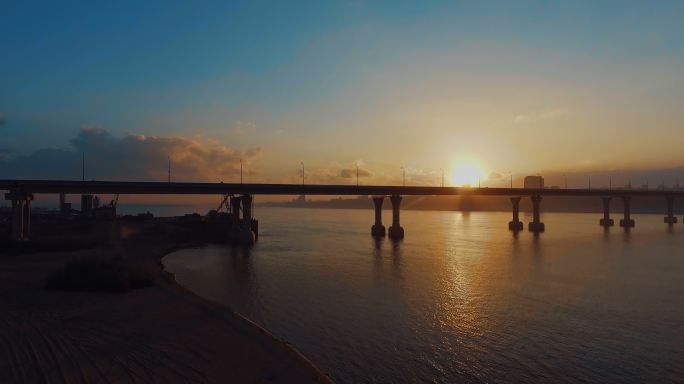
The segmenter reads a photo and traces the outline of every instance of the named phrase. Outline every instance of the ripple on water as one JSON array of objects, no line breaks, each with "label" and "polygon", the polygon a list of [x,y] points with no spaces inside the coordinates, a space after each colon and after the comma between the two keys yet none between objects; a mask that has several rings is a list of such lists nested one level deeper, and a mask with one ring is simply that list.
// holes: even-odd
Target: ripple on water
[{"label": "ripple on water", "polygon": [[616,227],[605,233],[596,225],[596,214],[545,214],[547,232],[537,238],[524,231],[515,236],[507,230],[509,213],[401,212],[407,238],[403,242],[374,241],[369,237],[372,211],[260,209],[258,214],[262,233],[259,243],[248,252],[213,246],[175,252],[163,260],[180,282],[201,295],[223,303],[263,325],[279,337],[288,340],[340,383],[431,382],[665,382],[684,378],[684,308],[681,304],[684,288],[681,277],[684,272],[684,227],[667,230],[660,215],[637,215],[638,228],[626,236]]}]

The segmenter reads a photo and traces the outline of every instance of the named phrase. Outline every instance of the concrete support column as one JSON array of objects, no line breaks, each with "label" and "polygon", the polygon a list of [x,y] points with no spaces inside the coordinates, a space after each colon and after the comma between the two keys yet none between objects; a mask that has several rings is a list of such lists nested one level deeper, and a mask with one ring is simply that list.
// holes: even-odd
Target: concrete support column
[{"label": "concrete support column", "polygon": [[243,220],[244,222],[249,224],[251,222],[252,218],[252,203],[253,199],[252,195],[243,195],[241,199],[242,204],[243,216]]},{"label": "concrete support column", "polygon": [[15,190],[5,194],[6,200],[11,200],[12,204],[11,222],[10,229],[10,235],[13,240],[20,241],[28,240],[30,233],[30,214],[31,216],[30,206],[34,196],[30,193]]},{"label": "concrete support column", "polygon": [[523,223],[519,219],[519,204],[522,197],[511,197],[510,199],[512,203],[512,221],[509,222],[508,225],[509,230],[518,231],[523,230]]},{"label": "concrete support column", "polygon": [[93,214],[94,200],[93,195],[89,194],[85,194],[81,195],[81,213],[80,211],[81,216],[89,216]]},{"label": "concrete support column", "polygon": [[64,192],[60,192],[59,197],[59,208],[60,214],[65,215],[65,209],[66,199],[65,194]]},{"label": "concrete support column", "polygon": [[252,230],[252,203],[253,199],[252,195],[247,194],[242,196],[241,196],[240,200],[242,204],[243,215],[240,228],[236,239],[239,244],[244,245],[252,245],[255,243],[256,239],[255,233]]},{"label": "concrete support column", "polygon": [[611,197],[604,197],[602,198],[603,204],[603,209],[604,215],[602,219],[600,219],[600,225],[604,227],[609,227],[614,225],[614,220],[610,218],[610,205]]},{"label": "concrete support column", "polygon": [[22,231],[24,240],[28,240],[30,236],[31,209],[31,201],[32,200],[28,199],[24,201],[22,212]]},{"label": "concrete support column", "polygon": [[384,196],[377,196],[373,198],[375,213],[375,222],[371,229],[371,233],[373,237],[384,237],[386,234],[386,230],[382,223],[382,207],[384,199]]},{"label": "concrete support column", "polygon": [[541,222],[540,217],[540,205],[542,198],[540,195],[532,195],[531,198],[533,205],[533,221],[528,224],[528,230],[534,232],[544,232],[545,228],[545,224]]},{"label": "concrete support column", "polygon": [[24,214],[24,200],[12,200],[11,226],[10,234],[12,239],[18,241],[24,240],[23,230],[24,226],[23,222]]},{"label": "concrete support column", "polygon": [[240,213],[241,197],[235,196],[231,196],[230,198],[231,220],[232,224],[232,228],[236,228],[239,227],[240,221]]},{"label": "concrete support column", "polygon": [[677,223],[678,219],[674,216],[674,196],[666,196],[667,208],[667,215],[668,216],[664,217],[664,222],[671,226],[672,225],[676,223]]},{"label": "concrete support column", "polygon": [[400,205],[402,198],[400,195],[391,195],[390,200],[392,204],[393,216],[393,221],[391,226],[389,229],[388,234],[391,239],[400,239],[404,238],[404,230],[400,224]]},{"label": "concrete support column", "polygon": [[622,197],[624,204],[624,218],[620,220],[620,226],[626,228],[630,228],[635,227],[635,221],[630,217],[631,213],[631,196],[622,196]]}]

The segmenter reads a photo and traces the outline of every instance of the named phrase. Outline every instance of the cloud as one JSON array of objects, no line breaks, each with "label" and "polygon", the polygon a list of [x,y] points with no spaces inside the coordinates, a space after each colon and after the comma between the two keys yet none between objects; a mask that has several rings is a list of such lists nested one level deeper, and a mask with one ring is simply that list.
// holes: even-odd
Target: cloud
[{"label": "cloud", "polygon": [[248,158],[255,157],[261,152],[261,148],[259,147],[253,147],[255,148],[251,148],[246,151],[245,152],[245,156]]},{"label": "cloud", "polygon": [[[348,169],[346,168],[341,170],[340,169],[339,176],[346,179],[352,178],[355,178],[357,174],[356,168],[352,169]],[[358,174],[359,178],[369,177],[373,175],[370,171],[360,168],[358,170]]]},{"label": "cloud", "polygon": [[7,120],[5,114],[1,112],[0,113],[0,127],[1,127],[7,124]]},{"label": "cloud", "polygon": [[81,127],[77,136],[69,141],[70,147],[65,149],[51,148],[40,149],[26,156],[17,156],[0,161],[0,174],[9,178],[43,178],[54,179],[58,178],[81,179],[81,155],[85,154],[86,166],[86,178],[102,180],[167,180],[168,159],[171,159],[172,179],[179,181],[217,181],[230,180],[239,175],[240,159],[247,164],[260,154],[260,148],[250,148],[243,152],[226,146],[217,141],[199,138],[150,136],[131,134],[120,137],[113,136],[105,129],[89,126]]},{"label": "cloud", "polygon": [[502,178],[502,175],[496,172],[492,172],[488,175],[488,179],[491,180],[498,180]]},{"label": "cloud", "polygon": [[[306,182],[313,184],[349,184],[351,182],[356,180],[356,166],[344,166],[337,164],[333,164],[326,167],[318,168],[307,168],[305,171]],[[360,180],[366,178],[366,179],[374,176],[372,172],[364,168],[359,163],[359,168],[358,172]],[[301,168],[297,173],[297,177],[290,177],[283,181],[287,182],[301,182]]]}]

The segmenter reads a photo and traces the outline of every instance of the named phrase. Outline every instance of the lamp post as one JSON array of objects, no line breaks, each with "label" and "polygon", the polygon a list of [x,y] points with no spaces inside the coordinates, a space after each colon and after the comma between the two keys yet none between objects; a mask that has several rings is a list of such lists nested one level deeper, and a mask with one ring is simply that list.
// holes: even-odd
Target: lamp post
[{"label": "lamp post", "polygon": [[305,183],[305,170],[304,163],[302,162],[300,162],[301,166],[302,178],[302,185],[306,184]]},{"label": "lamp post", "polygon": [[357,162],[356,164],[356,185],[358,188],[359,184],[359,167]]},{"label": "lamp post", "polygon": [[405,182],[405,167],[401,166],[403,167],[400,167],[402,171],[403,183],[402,185],[404,186],[406,185]]},{"label": "lamp post", "polygon": [[565,174],[563,175],[564,179],[564,188],[567,190],[568,189],[567,184],[567,175]]},{"label": "lamp post", "polygon": [[240,184],[243,184],[243,161],[244,160],[240,159]]},{"label": "lamp post", "polygon": [[440,169],[441,173],[441,187],[444,187],[444,171],[441,167]]}]

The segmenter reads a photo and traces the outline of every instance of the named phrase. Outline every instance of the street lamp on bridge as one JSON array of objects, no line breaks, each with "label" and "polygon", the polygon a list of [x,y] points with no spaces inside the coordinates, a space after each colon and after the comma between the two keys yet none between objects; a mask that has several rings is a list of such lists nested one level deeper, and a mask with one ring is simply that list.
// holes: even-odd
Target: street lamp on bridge
[{"label": "street lamp on bridge", "polygon": [[403,166],[399,168],[402,170],[403,180],[402,184],[403,186],[407,185],[405,183],[405,166],[404,168]]}]

